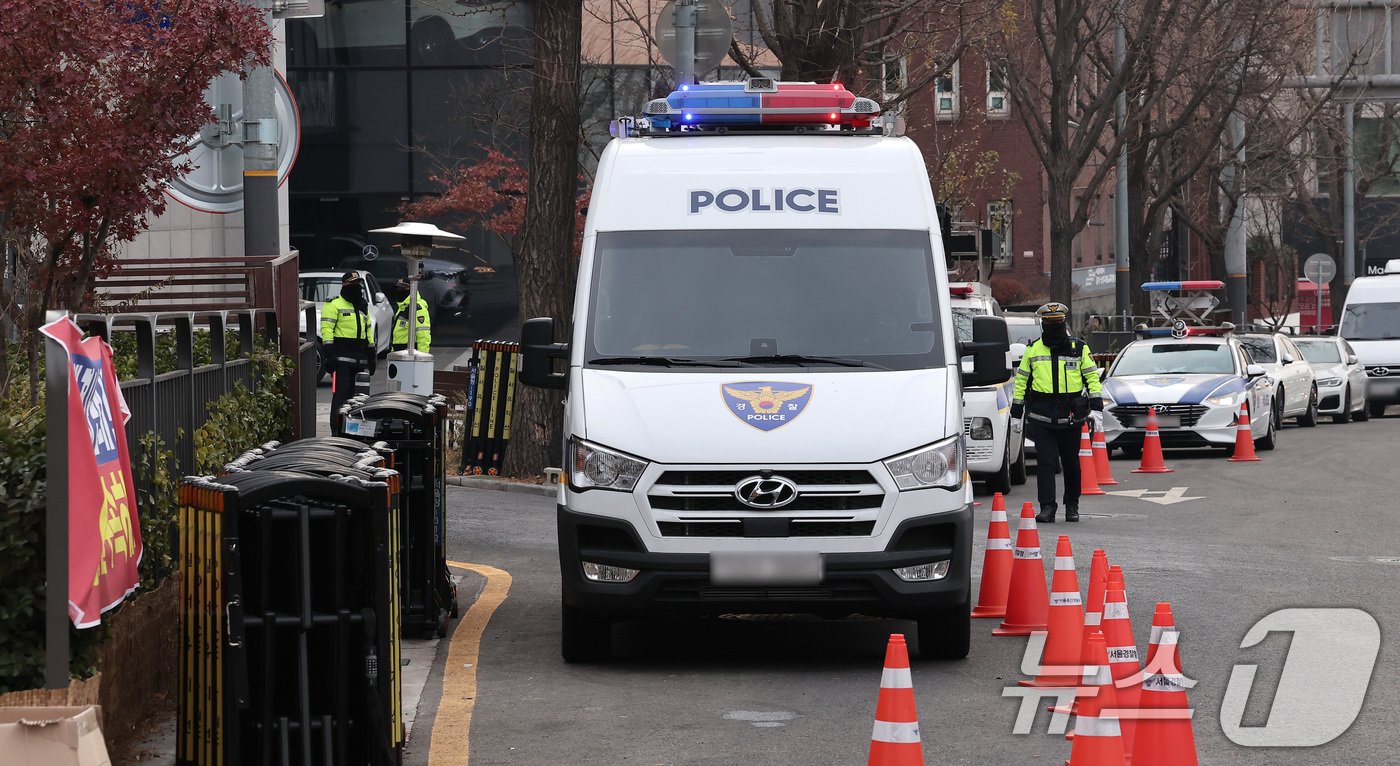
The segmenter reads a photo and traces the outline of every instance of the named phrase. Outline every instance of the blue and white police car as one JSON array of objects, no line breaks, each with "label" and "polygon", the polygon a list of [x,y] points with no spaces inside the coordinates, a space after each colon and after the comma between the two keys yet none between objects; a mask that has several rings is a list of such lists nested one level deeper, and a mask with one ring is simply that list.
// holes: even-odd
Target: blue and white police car
[{"label": "blue and white police car", "polygon": [[[1243,403],[1248,401],[1251,431],[1258,449],[1273,450],[1278,435],[1272,412],[1273,382],[1262,367],[1253,363],[1242,343],[1232,335],[1230,324],[1213,327],[1192,325],[1178,319],[1173,327],[1138,329],[1139,338],[1126,346],[1115,358],[1103,383],[1105,440],[1110,448],[1119,448],[1131,456],[1140,454],[1150,413],[1155,414],[1162,448],[1234,448],[1238,418]],[[1193,283],[1159,283],[1176,286]]]}]

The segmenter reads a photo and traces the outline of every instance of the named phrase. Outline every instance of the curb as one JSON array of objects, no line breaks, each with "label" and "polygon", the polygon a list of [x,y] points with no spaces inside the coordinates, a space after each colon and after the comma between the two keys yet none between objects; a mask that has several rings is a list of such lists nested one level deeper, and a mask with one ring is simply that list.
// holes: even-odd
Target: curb
[{"label": "curb", "polygon": [[546,497],[554,497],[557,493],[557,486],[529,484],[509,481],[502,479],[483,476],[450,476],[445,478],[448,484],[467,488],[492,490],[510,492],[516,492]]}]

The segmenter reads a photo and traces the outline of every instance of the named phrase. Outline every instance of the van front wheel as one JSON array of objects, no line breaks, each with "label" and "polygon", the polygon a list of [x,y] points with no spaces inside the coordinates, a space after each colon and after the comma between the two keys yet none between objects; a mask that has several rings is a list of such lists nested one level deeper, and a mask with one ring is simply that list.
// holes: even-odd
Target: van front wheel
[{"label": "van front wheel", "polygon": [[561,641],[562,659],[570,663],[602,662],[608,660],[611,654],[611,619],[562,604]]},{"label": "van front wheel", "polygon": [[966,658],[969,652],[971,627],[970,600],[956,605],[936,610],[917,620],[919,653],[923,659],[948,660]]}]

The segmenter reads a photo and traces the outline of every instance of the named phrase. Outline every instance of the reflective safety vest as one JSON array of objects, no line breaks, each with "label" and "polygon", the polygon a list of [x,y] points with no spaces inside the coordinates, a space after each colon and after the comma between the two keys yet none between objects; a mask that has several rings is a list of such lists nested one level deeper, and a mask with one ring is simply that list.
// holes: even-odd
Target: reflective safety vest
[{"label": "reflective safety vest", "polygon": [[[416,315],[416,350],[422,352],[428,352],[431,344],[431,327],[427,301],[420,295],[418,299]],[[394,328],[392,340],[394,346],[407,347],[410,322],[408,314],[408,308],[409,298],[404,298],[396,307]]]},{"label": "reflective safety vest", "polygon": [[1013,402],[1021,402],[1025,400],[1027,389],[1036,394],[1076,394],[1087,389],[1088,396],[1098,397],[1101,393],[1100,371],[1093,359],[1087,344],[1078,340],[1071,341],[1079,351],[1078,355],[1064,356],[1054,355],[1042,339],[1038,339],[1026,349],[1016,374],[1013,396]]},{"label": "reflective safety vest", "polygon": [[372,347],[375,343],[375,332],[374,323],[367,314],[357,311],[352,303],[341,295],[323,304],[321,311],[321,338],[324,343],[328,344],[341,340],[360,340]]}]

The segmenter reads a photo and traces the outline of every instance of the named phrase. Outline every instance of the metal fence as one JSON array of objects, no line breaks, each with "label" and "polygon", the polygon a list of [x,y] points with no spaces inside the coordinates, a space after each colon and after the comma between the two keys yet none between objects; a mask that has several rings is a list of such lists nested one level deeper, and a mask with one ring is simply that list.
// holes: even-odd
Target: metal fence
[{"label": "metal fence", "polygon": [[[136,343],[136,377],[121,382],[122,391],[132,415],[125,427],[127,440],[135,456],[141,439],[148,433],[157,434],[174,454],[180,476],[195,473],[194,432],[207,422],[209,406],[241,383],[250,391],[256,391],[257,383],[250,358],[259,336],[281,348],[277,312],[266,308],[225,311],[175,312],[116,314],[84,314],[73,317],[84,330],[111,342],[118,333],[132,333]],[[291,403],[294,435],[315,434],[316,391],[315,387],[316,349],[310,341],[297,340],[297,363],[304,374],[293,376],[287,395]],[[173,339],[174,369],[157,370],[157,336],[168,333]],[[195,344],[198,331],[207,331],[209,350],[207,363],[196,365]],[[149,477],[137,476],[138,489],[150,490]]]}]

